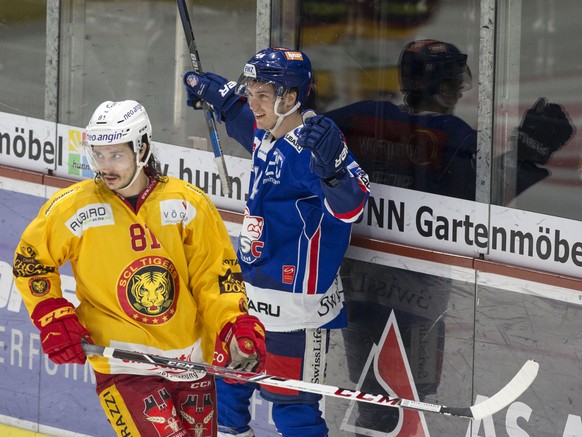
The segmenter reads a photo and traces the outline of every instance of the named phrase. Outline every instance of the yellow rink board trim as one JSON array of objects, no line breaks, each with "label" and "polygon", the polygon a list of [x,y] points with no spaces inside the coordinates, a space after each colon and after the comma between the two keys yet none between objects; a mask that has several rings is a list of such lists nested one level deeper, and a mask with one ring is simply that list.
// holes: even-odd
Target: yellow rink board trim
[{"label": "yellow rink board trim", "polygon": [[50,437],[50,436],[36,432],[21,429],[3,425],[0,425],[0,436],[5,437]]},{"label": "yellow rink board trim", "polygon": [[0,437],[91,437],[90,435],[61,429],[39,424],[35,422],[27,421],[8,416],[0,415]]}]

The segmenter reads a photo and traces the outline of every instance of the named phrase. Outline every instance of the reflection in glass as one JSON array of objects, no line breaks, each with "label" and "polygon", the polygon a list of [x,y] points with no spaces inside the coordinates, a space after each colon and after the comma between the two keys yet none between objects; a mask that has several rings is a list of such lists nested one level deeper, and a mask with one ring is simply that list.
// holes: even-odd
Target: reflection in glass
[{"label": "reflection in glass", "polygon": [[43,118],[44,114],[46,39],[46,2],[15,1],[1,0],[0,5],[0,50],[1,56],[0,65],[0,112]]},{"label": "reflection in glass", "polygon": [[[186,105],[186,97],[182,83],[183,73],[193,67],[175,2],[160,0],[121,0],[116,2],[104,1],[71,2],[64,4],[61,16],[62,33],[60,101],[59,122],[76,126],[85,126],[94,107],[104,100],[136,99],[147,107],[153,124],[159,127],[154,134],[154,141],[199,148],[210,148],[207,140],[208,132],[202,113],[194,111]],[[190,15],[203,68],[207,71],[215,71],[234,79],[238,77],[246,60],[255,50],[255,2],[248,0],[231,1],[204,1],[190,2]],[[225,154],[241,148],[231,145],[224,132],[221,137]],[[236,37],[229,31],[223,29],[236,29]]]},{"label": "reflection in glass", "polygon": [[[582,219],[582,196],[580,190],[580,174],[582,152],[576,136],[576,126],[580,96],[579,70],[580,58],[572,45],[577,31],[576,18],[580,5],[576,0],[551,1],[536,1],[498,2],[497,21],[494,124],[493,157],[505,156],[493,162],[493,202],[535,212],[575,219]],[[535,154],[542,150],[544,155],[535,159],[536,166],[543,169],[540,173],[543,179],[515,198],[518,187],[517,173],[523,165],[518,156],[525,150]],[[555,104],[530,114],[538,119],[538,129],[524,126],[527,111],[534,106],[540,97],[544,97],[547,102]],[[564,117],[573,128],[572,138],[565,142],[568,130]],[[521,122],[521,130],[514,130]]]}]

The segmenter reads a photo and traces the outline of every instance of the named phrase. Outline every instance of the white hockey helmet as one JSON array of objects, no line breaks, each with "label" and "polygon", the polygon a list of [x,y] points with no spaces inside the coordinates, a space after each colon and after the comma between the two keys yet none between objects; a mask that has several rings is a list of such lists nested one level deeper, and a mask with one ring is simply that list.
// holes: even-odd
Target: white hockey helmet
[{"label": "white hockey helmet", "polygon": [[86,128],[86,143],[90,146],[95,146],[117,144],[127,142],[131,143],[134,152],[139,153],[141,146],[143,136],[147,135],[148,144],[151,144],[152,128],[148,115],[144,107],[138,102],[134,100],[125,100],[120,102],[106,101],[100,104],[93,114]]},{"label": "white hockey helmet", "polygon": [[[93,156],[93,151],[95,147],[115,144],[128,143],[134,152],[137,167],[132,179],[122,190],[127,188],[134,183],[143,168],[147,165],[152,153],[152,126],[144,106],[135,100],[125,100],[116,102],[106,101],[100,104],[94,112],[86,128],[86,137],[83,145],[91,169],[99,176],[100,170]],[[142,144],[145,135],[148,146],[147,155],[140,159],[140,153],[143,148]]]},{"label": "white hockey helmet", "polygon": [[[129,143],[135,154],[138,168],[145,166],[151,154],[152,126],[144,106],[135,100],[125,100],[116,102],[106,101],[100,104],[94,112],[86,128],[86,138],[84,143],[85,151],[90,167],[96,173],[100,172],[92,156],[93,148],[97,146],[125,143]],[[145,134],[150,146],[146,157],[140,161],[139,154],[142,149],[142,141]]]}]

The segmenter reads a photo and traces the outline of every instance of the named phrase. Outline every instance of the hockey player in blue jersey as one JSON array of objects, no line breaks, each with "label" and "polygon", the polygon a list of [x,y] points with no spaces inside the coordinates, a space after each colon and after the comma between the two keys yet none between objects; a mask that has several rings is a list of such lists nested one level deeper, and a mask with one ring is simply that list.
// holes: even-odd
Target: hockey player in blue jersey
[{"label": "hockey player in blue jersey", "polygon": [[[399,76],[405,104],[400,108],[390,101],[361,101],[325,113],[336,122],[346,136],[348,145],[360,164],[374,182],[470,200],[475,199],[477,132],[464,121],[452,113],[457,102],[472,85],[471,73],[467,65],[467,56],[453,44],[431,39],[408,42],[401,53],[399,63]],[[514,193],[502,193],[505,184],[500,184],[495,198],[507,201],[550,174],[544,166],[554,152],[564,146],[573,134],[572,125],[562,107],[540,98],[526,114],[517,132],[516,180]],[[501,155],[494,164],[494,169],[503,170],[501,164],[506,157]]]},{"label": "hockey player in blue jersey", "polygon": [[[238,82],[230,82],[216,74],[187,72],[184,78],[190,106],[199,107],[201,99],[210,103],[226,124],[227,132],[252,154],[252,172],[238,249],[238,255],[249,298],[249,312],[259,317],[266,327],[267,373],[284,377],[323,383],[330,330],[346,326],[344,302],[338,271],[350,239],[352,224],[360,218],[369,194],[367,176],[354,160],[339,129],[329,118],[319,115],[302,118],[302,112],[308,108],[313,84],[310,60],[304,52],[280,48],[268,48],[257,53],[248,61]],[[318,405],[321,396],[260,386],[261,397],[273,403],[272,415],[278,432],[287,437],[325,437],[329,432]],[[221,381],[218,388],[219,436],[255,436],[250,426],[249,400],[257,386],[231,384]]]}]

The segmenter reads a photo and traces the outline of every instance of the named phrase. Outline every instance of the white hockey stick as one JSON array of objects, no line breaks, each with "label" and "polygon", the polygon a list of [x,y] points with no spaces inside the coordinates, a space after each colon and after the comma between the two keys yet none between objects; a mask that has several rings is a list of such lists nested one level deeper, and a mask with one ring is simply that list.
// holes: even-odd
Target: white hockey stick
[{"label": "white hockey stick", "polygon": [[176,369],[205,372],[218,377],[306,392],[327,396],[375,404],[383,406],[462,417],[479,420],[498,412],[516,400],[531,384],[537,376],[539,364],[533,360],[528,360],[510,382],[497,393],[485,401],[470,407],[450,407],[394,397],[383,394],[368,393],[339,387],[296,380],[249,372],[240,372],[232,369],[170,358],[149,354],[83,343],[83,349],[87,355],[95,355]]}]

